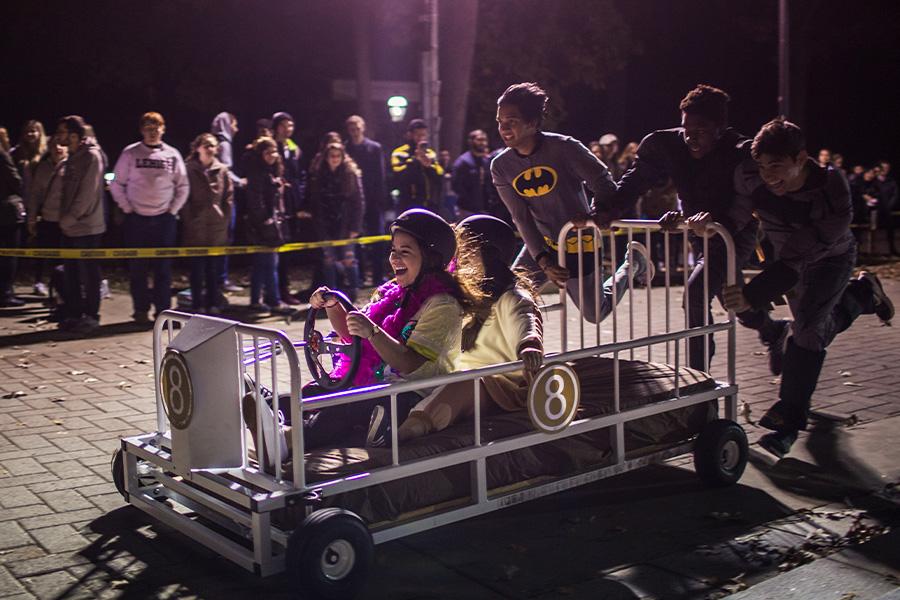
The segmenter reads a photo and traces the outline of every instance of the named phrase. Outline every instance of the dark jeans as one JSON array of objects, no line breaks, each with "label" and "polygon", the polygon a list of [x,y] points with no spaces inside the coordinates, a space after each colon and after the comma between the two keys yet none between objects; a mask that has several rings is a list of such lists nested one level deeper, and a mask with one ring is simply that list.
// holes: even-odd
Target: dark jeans
[{"label": "dark jeans", "polygon": [[[58,222],[43,221],[39,221],[36,226],[35,246],[41,248],[57,248],[61,246],[61,241],[62,233]],[[58,259],[47,259],[37,258],[33,259],[34,273],[34,283],[43,282],[44,266],[49,264],[51,269],[58,263]]]},{"label": "dark jeans", "polygon": [[[130,276],[130,288],[135,314],[146,314],[153,304],[156,314],[171,307],[171,274],[172,260],[168,258],[152,258],[150,259],[131,259],[129,264]],[[143,248],[166,247],[174,247],[176,242],[176,217],[169,212],[154,216],[144,216],[132,213],[126,215],[124,226],[126,243],[131,247]],[[148,273],[153,270],[153,290],[148,287]]]},{"label": "dark jeans", "polygon": [[225,257],[216,256],[192,257],[190,278],[192,303],[193,310],[200,310],[221,307],[222,297],[219,287],[219,278],[221,271],[221,265]]},{"label": "dark jeans", "polygon": [[854,280],[847,282],[852,273],[856,257],[855,248],[844,255],[826,258],[808,266],[801,275],[801,279],[790,295],[789,302],[794,319],[786,353],[778,401],[769,412],[779,416],[784,425],[778,429],[791,432],[805,429],[812,399],[826,354],[826,350],[837,334],[849,328],[858,315],[874,313],[873,291],[868,281]]},{"label": "dark jeans", "polygon": [[[223,256],[220,260],[217,283],[220,285],[224,285],[228,280],[229,258],[228,256]],[[232,245],[234,242],[237,211],[232,207],[231,216],[228,227],[227,234],[227,245]],[[234,194],[238,194],[236,190]]]},{"label": "dark jeans", "polygon": [[[375,405],[382,405],[390,414],[390,397],[386,396],[304,413],[304,450],[326,447],[364,447],[371,415]],[[413,407],[423,398],[415,392],[404,392],[397,395],[398,425],[404,421]],[[290,425],[290,394],[282,394],[279,398],[279,408],[284,416],[286,425]],[[330,393],[323,390],[315,383],[310,383],[304,386],[302,395],[304,399]]]},{"label": "dark jeans", "polygon": [[[704,326],[704,313],[708,318],[708,324],[714,323],[711,307],[712,298],[717,298],[722,302],[722,290],[726,282],[727,268],[726,254],[724,244],[714,239],[709,242],[709,256],[704,256],[702,240],[695,238],[692,242],[693,250],[697,260],[688,280],[687,287],[688,320],[690,328]],[[736,315],[742,325],[759,332],[760,339],[767,345],[776,339],[779,329],[767,311],[750,311]],[[736,281],[742,282],[741,270],[755,248],[755,239],[735,236]],[[689,366],[704,371],[709,371],[705,355],[704,336],[696,336],[689,339]],[[715,351],[714,335],[709,335],[709,362],[711,362]],[[708,299],[704,299],[704,272],[708,272]]]},{"label": "dark jeans", "polygon": [[[322,275],[325,285],[332,289],[339,289],[345,292],[351,301],[355,301],[356,295],[359,285],[359,267],[354,250],[356,245],[347,245],[349,246],[323,248],[323,254]],[[345,261],[351,264],[346,264]]]},{"label": "dark jeans", "polygon": [[[0,257],[0,300],[12,297],[14,296],[13,288],[17,266],[17,258],[13,257]],[[13,224],[0,227],[0,247],[9,248],[18,248],[21,244],[21,228],[19,224]]]},{"label": "dark jeans", "polygon": [[[361,246],[363,256],[370,266],[373,280],[376,286],[381,284],[384,279],[385,269],[385,265],[389,249],[389,243],[385,242],[372,243]],[[382,235],[384,232],[384,218],[382,210],[367,210],[364,216],[364,235],[369,236]]]},{"label": "dark jeans", "polygon": [[251,276],[250,304],[259,303],[261,298],[269,305],[277,305],[281,302],[278,271],[279,255],[274,252],[253,254],[253,264]]},{"label": "dark jeans", "polygon": [[[99,320],[101,270],[99,260],[91,259],[68,259],[63,261],[64,265],[63,318],[68,319],[79,319],[84,316]],[[101,247],[103,234],[75,237],[69,237],[63,234],[61,241],[61,248],[93,249]]]}]

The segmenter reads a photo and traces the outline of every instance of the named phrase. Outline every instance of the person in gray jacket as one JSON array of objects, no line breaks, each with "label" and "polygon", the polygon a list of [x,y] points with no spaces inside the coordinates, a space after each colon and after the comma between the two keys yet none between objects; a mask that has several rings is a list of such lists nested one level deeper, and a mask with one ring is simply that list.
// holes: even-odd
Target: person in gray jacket
[{"label": "person in gray jacket", "polygon": [[735,183],[737,191],[750,199],[775,250],[775,262],[744,286],[731,286],[724,289],[725,306],[736,313],[750,309],[765,310],[773,299],[787,293],[793,318],[784,353],[784,365],[778,400],[760,420],[760,425],[774,431],[760,438],[760,445],[780,458],[789,451],[799,431],[805,429],[812,398],[826,354],[826,349],[836,335],[849,327],[860,314],[875,314],[888,325],[895,310],[875,274],[864,271],[855,279],[850,280],[856,261],[856,243],[850,231],[852,208],[849,187],[842,173],[829,165],[821,166],[808,156],[802,131],[792,122],[779,118],[764,125],[754,138],[751,149],[753,161],[745,161]]},{"label": "person in gray jacket", "polygon": [[[541,126],[548,98],[546,92],[535,83],[519,83],[509,87],[498,99],[497,122],[500,136],[506,146],[491,162],[492,181],[526,245],[512,266],[538,272],[536,278],[539,286],[548,280],[565,289],[574,303],[579,304],[578,277],[571,278],[571,272],[578,273],[578,244],[584,249],[584,305],[580,307],[584,318],[593,323],[601,321],[626,291],[632,261],[627,253],[615,275],[604,282],[599,315],[596,310],[594,295],[595,279],[592,254],[595,241],[593,230],[582,233],[580,241],[575,230],[567,241],[567,266],[560,266],[557,261],[557,238],[563,226],[570,221],[585,221],[590,208],[584,191],[585,184],[594,194],[593,205],[609,200],[617,189],[606,166],[582,144],[572,137],[542,131]],[[653,276],[643,246],[637,242],[632,242],[639,251],[633,253],[634,275],[649,283]]]},{"label": "person in gray jacket", "polygon": [[[103,202],[104,181],[103,176],[103,158],[97,146],[86,137],[85,120],[76,114],[62,118],[57,124],[57,140],[68,147],[68,156],[63,182],[63,193],[60,205],[59,222],[62,235],[61,247],[87,249],[100,247],[102,235],[106,230]],[[66,259],[64,263],[65,274],[63,318],[59,325],[60,329],[88,335],[99,327],[100,289],[101,276],[99,261],[91,259]]]}]

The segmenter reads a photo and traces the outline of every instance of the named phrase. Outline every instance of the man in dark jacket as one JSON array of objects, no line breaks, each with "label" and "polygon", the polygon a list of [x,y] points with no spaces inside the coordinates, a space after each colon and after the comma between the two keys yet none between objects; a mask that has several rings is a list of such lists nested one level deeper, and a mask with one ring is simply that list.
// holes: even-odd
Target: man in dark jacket
[{"label": "man in dark jacket", "polygon": [[895,310],[875,275],[864,271],[848,284],[856,259],[856,244],[849,228],[852,216],[850,192],[842,174],[830,165],[821,166],[808,156],[803,135],[799,127],[783,119],[776,119],[763,126],[752,143],[753,161],[747,161],[741,170],[738,192],[750,198],[777,255],[772,265],[744,286],[738,285],[726,288],[724,294],[726,307],[737,312],[763,308],[786,292],[794,319],[787,341],[778,402],[760,419],[760,425],[775,431],[762,437],[759,444],[780,458],[788,452],[799,431],[805,429],[811,401],[825,357],[827,347],[838,333],[848,328],[860,314],[875,314],[888,325]]},{"label": "man in dark jacket", "polygon": [[[363,118],[357,115],[349,116],[345,123],[349,139],[346,145],[347,152],[361,170],[365,205],[365,212],[363,222],[363,234],[367,236],[382,235],[385,231],[384,216],[387,200],[385,177],[385,163],[382,145],[366,136],[366,124]],[[363,245],[364,251],[371,268],[373,283],[378,286],[384,280],[384,265],[387,255],[387,245],[382,243]]]},{"label": "man in dark jacket", "polygon": [[[285,234],[286,242],[300,241],[297,213],[302,210],[305,196],[306,174],[301,165],[302,151],[291,138],[294,131],[294,119],[288,112],[276,112],[271,119],[274,136],[284,167],[283,179],[285,184],[283,197],[284,221],[282,228]],[[280,295],[284,303],[297,306],[301,302],[290,294],[290,268],[294,262],[290,253],[285,253],[278,262],[278,278],[280,286]]]},{"label": "man in dark jacket", "polygon": [[[103,157],[98,148],[86,134],[84,121],[79,115],[66,116],[59,121],[56,134],[59,140],[68,146],[68,159],[63,181],[63,194],[60,210],[60,227],[62,234],[62,247],[85,249],[100,247],[102,235],[106,230],[103,202],[104,182]],[[99,327],[100,289],[100,265],[98,260],[88,259],[69,259],[64,261],[65,276],[64,317],[59,328],[81,334],[89,334]]]},{"label": "man in dark jacket", "polygon": [[890,175],[891,169],[891,164],[885,160],[879,161],[878,177],[879,188],[878,217],[879,227],[885,229],[888,240],[889,251],[892,255],[896,255],[900,254],[896,248],[893,218],[892,214],[896,207],[898,198],[898,186],[896,180]]},{"label": "man in dark jacket", "polygon": [[[22,225],[25,221],[25,206],[21,197],[22,191],[22,180],[12,159],[7,152],[0,150],[0,247],[16,248],[21,245],[21,231]],[[22,306],[25,302],[15,296],[13,288],[17,263],[17,259],[13,257],[0,257],[0,307],[15,307]]]},{"label": "man in dark jacket", "polygon": [[469,150],[458,157],[452,168],[452,187],[457,196],[457,212],[460,219],[476,213],[487,213],[489,209],[489,202],[493,188],[490,170],[490,150],[488,146],[488,135],[482,130],[478,129],[470,132],[468,136]]},{"label": "man in dark jacket", "polygon": [[391,165],[393,176],[393,188],[399,191],[397,211],[402,212],[410,208],[425,208],[436,213],[441,213],[441,193],[444,170],[439,163],[436,152],[428,144],[428,127],[423,119],[414,119],[409,122],[406,136],[408,141],[394,150],[391,156]]},{"label": "man in dark jacket", "polygon": [[[727,108],[730,97],[722,90],[701,84],[689,92],[680,104],[682,127],[653,132],[643,139],[638,149],[636,162],[621,178],[618,190],[609,206],[600,205],[601,221],[627,214],[640,196],[669,177],[676,186],[682,211],[666,213],[660,221],[666,229],[681,222],[683,214],[700,232],[709,221],[723,224],[734,239],[738,273],[746,264],[756,245],[757,223],[747,202],[736,195],[734,185],[735,170],[749,155],[749,140],[728,127]],[[709,298],[720,296],[726,278],[726,252],[724,244],[717,235],[709,241],[709,256],[704,255],[702,237],[691,236],[696,265],[689,278],[687,288],[689,324],[693,327],[704,325],[704,316],[713,324],[710,302],[704,302],[704,271],[708,272]],[[770,348],[770,368],[777,374],[781,372],[781,349],[788,323],[771,321],[766,310],[737,315],[743,324],[760,332],[760,339]],[[703,336],[695,336],[689,341],[689,363],[694,369],[709,370]],[[709,335],[709,361],[714,353],[713,336]]]}]

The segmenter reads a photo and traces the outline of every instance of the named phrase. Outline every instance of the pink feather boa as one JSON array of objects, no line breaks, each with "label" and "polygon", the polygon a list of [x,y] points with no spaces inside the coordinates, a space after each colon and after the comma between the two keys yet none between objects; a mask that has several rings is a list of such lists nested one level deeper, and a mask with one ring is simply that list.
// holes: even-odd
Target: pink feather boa
[{"label": "pink feather boa", "polygon": [[[416,314],[427,300],[435,295],[443,293],[451,294],[452,289],[433,275],[425,275],[404,304],[404,298],[409,291],[392,280],[378,288],[379,299],[368,304],[362,311],[388,334],[404,343],[400,335],[403,329]],[[361,340],[361,353],[359,367],[353,381],[353,387],[367,386],[382,382],[376,374],[384,361],[368,340]],[[349,370],[350,360],[342,354],[330,376],[336,379],[343,377]]]}]

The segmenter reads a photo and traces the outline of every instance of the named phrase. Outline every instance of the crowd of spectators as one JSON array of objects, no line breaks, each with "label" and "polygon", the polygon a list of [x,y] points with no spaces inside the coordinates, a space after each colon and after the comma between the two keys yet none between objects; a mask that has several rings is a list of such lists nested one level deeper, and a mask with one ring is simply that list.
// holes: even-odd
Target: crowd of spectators
[{"label": "crowd of spectators", "polygon": [[[139,120],[140,140],[122,149],[112,168],[90,125],[77,114],[60,119],[52,136],[37,119],[24,123],[16,146],[11,146],[8,131],[0,126],[0,158],[3,170],[0,197],[0,246],[86,249],[121,245],[139,248],[227,246],[237,243],[277,246],[290,242],[342,239],[383,234],[389,218],[411,207],[426,207],[452,222],[481,212],[512,222],[491,180],[490,165],[495,154],[483,129],[469,132],[466,150],[454,159],[448,151],[432,148],[427,124],[419,118],[409,121],[403,143],[388,153],[366,134],[366,122],[356,114],[346,119],[344,132],[327,132],[310,161],[293,138],[295,123],[288,111],[257,120],[251,143],[241,149],[234,145],[239,123],[233,113],[221,112],[212,119],[209,131],[195,136],[185,161],[180,151],[164,142],[166,123],[161,113],[147,112]],[[319,284],[342,289],[354,298],[359,287],[382,283],[386,275],[387,244],[380,243],[323,248],[313,256],[312,285],[297,291],[291,281],[302,258],[295,253],[256,253],[251,258],[249,309],[258,315],[293,311]],[[100,325],[101,261],[85,259],[61,260],[29,259],[34,295],[51,298],[60,329],[88,335]],[[891,254],[899,254],[894,243],[892,214],[899,192],[887,161],[845,170],[843,157],[822,148],[817,161],[843,171],[851,186],[856,224],[877,224],[887,230]],[[134,322],[146,325],[172,302],[172,258],[128,258],[129,282]],[[227,306],[226,293],[244,289],[230,275],[228,257],[190,257],[190,293],[183,295],[194,311],[220,314]],[[616,181],[634,164],[638,143],[621,144],[616,134],[606,133],[587,146],[608,168]],[[679,206],[673,182],[662,181],[641,197],[629,218],[656,219]],[[12,291],[18,260],[0,257],[0,307],[19,306],[24,302]]]}]

